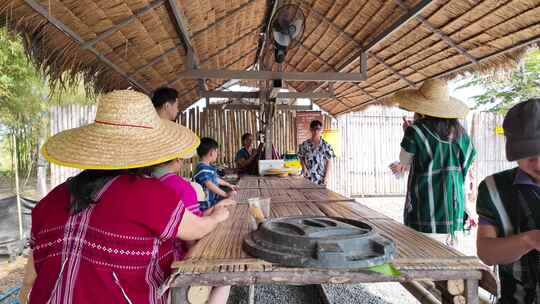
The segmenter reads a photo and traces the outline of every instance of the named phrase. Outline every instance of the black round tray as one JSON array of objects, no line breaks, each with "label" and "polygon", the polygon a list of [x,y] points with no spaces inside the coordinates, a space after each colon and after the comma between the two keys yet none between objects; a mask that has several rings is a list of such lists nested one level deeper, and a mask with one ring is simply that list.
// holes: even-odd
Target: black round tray
[{"label": "black round tray", "polygon": [[245,238],[243,244],[243,249],[251,255],[272,262],[295,267],[332,268],[364,268],[383,264],[391,260],[395,254],[395,246],[393,241],[383,237],[373,230],[371,226],[363,222],[343,218],[327,217],[284,217],[269,220],[259,225],[258,229],[248,234]]}]

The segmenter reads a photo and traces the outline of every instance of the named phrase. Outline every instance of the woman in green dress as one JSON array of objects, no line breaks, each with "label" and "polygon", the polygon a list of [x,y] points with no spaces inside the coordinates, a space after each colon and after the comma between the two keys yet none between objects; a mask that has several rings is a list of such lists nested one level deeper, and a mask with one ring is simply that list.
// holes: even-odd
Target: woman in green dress
[{"label": "woman in green dress", "polygon": [[469,110],[465,104],[457,99],[449,96],[446,83],[441,80],[426,80],[419,90],[406,90],[398,93],[393,97],[395,102],[402,108],[415,113],[415,122],[404,122],[404,136],[401,143],[400,162],[391,166],[392,171],[397,174],[409,169],[409,175],[404,216],[404,224],[449,245],[456,245],[456,232],[464,230],[465,204],[464,186],[465,178],[476,153],[470,138],[460,123],[458,119],[465,118]]}]

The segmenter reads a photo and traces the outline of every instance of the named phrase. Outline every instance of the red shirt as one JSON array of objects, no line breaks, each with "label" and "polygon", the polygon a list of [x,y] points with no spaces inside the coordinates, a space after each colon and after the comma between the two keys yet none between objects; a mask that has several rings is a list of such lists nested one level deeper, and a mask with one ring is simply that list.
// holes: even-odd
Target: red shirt
[{"label": "red shirt", "polygon": [[174,252],[173,245],[184,210],[183,204],[175,193],[163,185],[156,179],[125,175],[121,175],[108,183],[97,196],[97,203],[79,213],[71,215],[69,211],[69,182],[60,185],[43,198],[32,212],[32,237],[31,244],[37,276],[30,294],[30,303],[75,303],[162,303],[165,299],[159,295],[159,287],[169,275]]}]

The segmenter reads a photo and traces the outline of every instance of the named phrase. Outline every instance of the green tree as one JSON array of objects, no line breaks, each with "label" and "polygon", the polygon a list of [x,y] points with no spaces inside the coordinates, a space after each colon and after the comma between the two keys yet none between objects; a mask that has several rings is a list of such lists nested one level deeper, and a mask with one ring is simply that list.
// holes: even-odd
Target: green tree
[{"label": "green tree", "polygon": [[472,78],[459,88],[474,87],[481,87],[486,91],[482,94],[471,97],[476,103],[476,108],[481,107],[487,107],[488,111],[504,113],[513,105],[531,98],[540,96],[540,49],[534,48],[527,52],[515,70],[507,71],[495,71],[487,74],[479,75],[474,75]]},{"label": "green tree", "polygon": [[17,159],[19,166],[19,173],[21,177],[28,177],[35,168],[38,154],[37,144],[39,136],[48,125],[42,113],[46,113],[51,105],[57,105],[88,102],[85,93],[82,83],[76,87],[51,92],[46,81],[27,58],[21,40],[17,37],[9,34],[5,28],[0,28],[0,142],[4,143],[3,159],[10,159],[14,149],[11,138],[15,137],[17,145]]}]

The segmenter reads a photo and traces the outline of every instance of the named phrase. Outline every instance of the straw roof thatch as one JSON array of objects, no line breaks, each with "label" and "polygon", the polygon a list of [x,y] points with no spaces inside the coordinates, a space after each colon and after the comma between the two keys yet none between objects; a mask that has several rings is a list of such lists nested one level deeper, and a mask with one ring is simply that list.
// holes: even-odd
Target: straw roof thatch
[{"label": "straw roof thatch", "polygon": [[[94,0],[60,1],[13,0],[0,2],[1,22],[22,35],[29,55],[46,75],[53,81],[65,81],[67,74],[72,76],[81,75],[98,90],[106,91],[131,86],[149,92],[161,86],[168,85],[180,90],[183,109],[199,99],[196,80],[177,80],[177,73],[187,67],[186,44],[174,13],[174,7],[183,14],[183,29],[198,59],[200,68],[242,70],[254,66],[273,5],[273,0],[153,0]],[[325,110],[333,114],[340,114],[375,102],[399,90],[420,84],[423,80],[433,77],[451,77],[460,73],[512,66],[523,52],[523,48],[537,43],[540,38],[540,0],[433,0],[415,17],[408,20],[371,49],[368,61],[368,79],[359,83],[336,83],[335,88],[337,98],[315,101]],[[306,16],[306,26],[301,45],[289,51],[284,70],[289,71],[329,72],[333,71],[350,72],[359,70],[359,60],[355,57],[360,46],[366,46],[406,14],[405,10],[414,8],[422,0],[354,0],[350,1],[297,0],[291,1],[301,6]],[[320,83],[290,82],[290,86],[299,92],[322,88]],[[109,35],[85,50],[80,47],[105,34]],[[218,87],[225,81],[211,80],[206,83],[210,90]],[[117,30],[109,30],[124,23],[128,23]],[[405,8],[398,6],[401,1]]]}]

